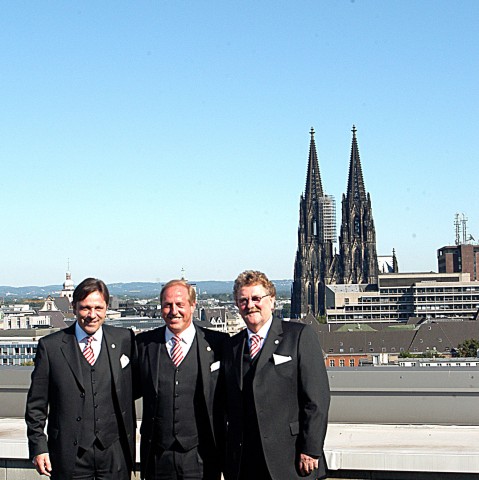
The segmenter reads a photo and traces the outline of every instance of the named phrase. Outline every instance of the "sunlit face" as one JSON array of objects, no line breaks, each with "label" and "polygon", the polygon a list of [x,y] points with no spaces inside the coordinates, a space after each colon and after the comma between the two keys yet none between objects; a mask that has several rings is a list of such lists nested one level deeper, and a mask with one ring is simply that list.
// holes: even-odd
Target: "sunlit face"
[{"label": "sunlit face", "polygon": [[248,328],[253,332],[258,332],[261,328],[272,316],[274,308],[275,297],[268,294],[267,290],[263,286],[258,284],[258,285],[243,286],[238,292],[237,298],[235,299],[240,313]]},{"label": "sunlit face", "polygon": [[107,305],[103,296],[100,292],[95,291],[82,300],[77,302],[74,307],[74,311],[78,324],[86,334],[91,335],[95,333],[105,321],[107,309]]},{"label": "sunlit face", "polygon": [[171,332],[175,334],[180,334],[191,324],[196,303],[191,304],[188,293],[188,289],[183,285],[172,285],[164,290],[162,295],[161,308],[162,316]]}]

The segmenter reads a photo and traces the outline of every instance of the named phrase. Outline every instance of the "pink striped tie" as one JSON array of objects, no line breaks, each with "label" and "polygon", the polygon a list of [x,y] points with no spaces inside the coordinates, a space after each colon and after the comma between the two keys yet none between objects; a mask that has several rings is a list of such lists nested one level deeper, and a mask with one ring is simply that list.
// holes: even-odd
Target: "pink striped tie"
[{"label": "pink striped tie", "polygon": [[94,337],[93,336],[89,336],[82,339],[85,341],[86,339],[86,346],[83,351],[83,355],[90,365],[92,365],[95,363],[95,359],[93,350],[91,344],[94,339]]},{"label": "pink striped tie", "polygon": [[171,351],[171,358],[176,367],[178,367],[181,362],[182,362],[184,358],[183,351],[181,343],[182,339],[178,336],[176,334],[173,338],[172,336],[173,343],[173,347]]},{"label": "pink striped tie", "polygon": [[258,335],[252,335],[250,341],[251,342],[250,347],[250,355],[251,359],[254,359],[257,354],[258,354],[260,350],[260,346],[262,337]]}]

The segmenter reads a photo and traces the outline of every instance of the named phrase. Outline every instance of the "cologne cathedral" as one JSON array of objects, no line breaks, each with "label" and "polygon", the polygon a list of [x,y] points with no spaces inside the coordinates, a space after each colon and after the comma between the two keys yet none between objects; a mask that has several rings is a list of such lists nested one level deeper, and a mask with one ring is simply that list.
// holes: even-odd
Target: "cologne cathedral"
[{"label": "cologne cathedral", "polygon": [[320,174],[313,129],[309,132],[311,136],[305,192],[300,199],[298,238],[298,248],[295,261],[291,306],[291,318],[300,318],[310,313],[316,316],[325,314],[325,286],[329,284],[377,284],[378,276],[378,262],[376,250],[376,235],[372,213],[370,196],[365,189],[356,134],[356,129],[353,125],[353,132],[347,190],[342,199],[342,219],[339,238],[339,253],[332,250],[336,239],[335,198],[324,193]]}]

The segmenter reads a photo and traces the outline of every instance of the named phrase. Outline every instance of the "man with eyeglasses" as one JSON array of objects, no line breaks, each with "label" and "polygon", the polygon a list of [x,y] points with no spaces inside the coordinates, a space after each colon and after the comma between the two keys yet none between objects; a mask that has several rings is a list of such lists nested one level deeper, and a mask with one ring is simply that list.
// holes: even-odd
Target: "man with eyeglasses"
[{"label": "man with eyeglasses", "polygon": [[326,474],[326,465],[323,451],[330,397],[328,380],[318,336],[310,326],[295,322],[285,322],[273,317],[276,292],[274,284],[261,272],[249,270],[240,274],[234,284],[234,296],[236,304],[247,328],[232,338],[224,361],[226,379],[228,428],[226,449],[225,480],[292,480],[306,477],[312,479],[323,478]]}]

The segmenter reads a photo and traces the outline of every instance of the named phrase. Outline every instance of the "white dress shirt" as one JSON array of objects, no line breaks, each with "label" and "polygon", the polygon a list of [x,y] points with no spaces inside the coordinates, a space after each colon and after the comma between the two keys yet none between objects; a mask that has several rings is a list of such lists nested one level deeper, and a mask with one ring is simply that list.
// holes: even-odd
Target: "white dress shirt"
[{"label": "white dress shirt", "polygon": [[88,335],[79,325],[76,321],[75,328],[75,333],[79,346],[81,353],[86,348],[89,336],[93,336],[93,342],[92,340],[91,345],[94,355],[95,362],[99,356],[101,351],[101,347],[103,335],[102,325],[93,335]]},{"label": "white dress shirt", "polygon": [[[181,333],[177,335],[181,338],[181,343],[183,354],[185,358],[190,349],[196,334],[196,330],[192,321],[190,325]],[[171,339],[176,335],[170,331],[168,327],[165,330],[165,336],[166,346],[168,353],[171,358],[171,353],[175,342]]]},{"label": "white dress shirt", "polygon": [[248,339],[248,343],[250,350],[251,348],[251,337],[254,335],[258,335],[261,337],[260,342],[260,349],[262,349],[265,340],[272,324],[272,316],[260,329],[259,331],[255,333],[250,330],[247,327]]}]

